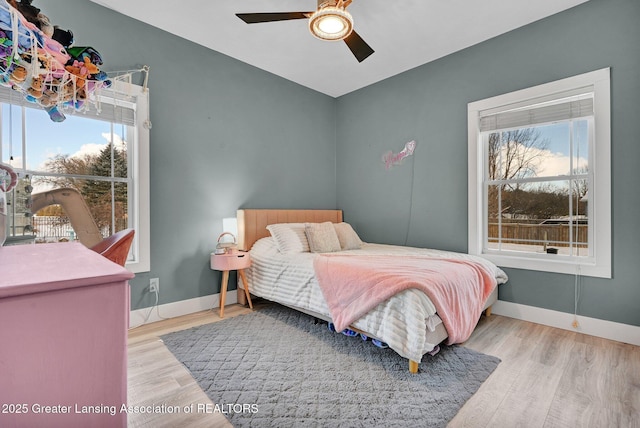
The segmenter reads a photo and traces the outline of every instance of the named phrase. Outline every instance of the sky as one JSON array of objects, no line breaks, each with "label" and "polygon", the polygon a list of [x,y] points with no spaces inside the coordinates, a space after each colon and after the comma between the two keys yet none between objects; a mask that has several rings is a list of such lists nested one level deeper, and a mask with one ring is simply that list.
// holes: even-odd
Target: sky
[{"label": "sky", "polygon": [[[107,145],[111,138],[111,126],[109,122],[99,121],[79,116],[68,115],[65,121],[58,123],[51,121],[47,113],[39,109],[32,109],[28,108],[26,116],[27,147],[26,154],[26,168],[30,170],[42,170],[47,159],[59,154],[74,156],[80,156],[86,153],[95,154]],[[22,163],[25,158],[22,152],[22,127],[19,107],[14,107],[11,115],[8,108],[4,108],[2,115],[2,162],[10,163],[15,167],[22,167]],[[114,135],[114,142],[117,146],[122,143],[121,135]],[[123,126],[113,129],[117,133],[124,132]],[[11,154],[14,158],[13,162],[9,162]]]}]

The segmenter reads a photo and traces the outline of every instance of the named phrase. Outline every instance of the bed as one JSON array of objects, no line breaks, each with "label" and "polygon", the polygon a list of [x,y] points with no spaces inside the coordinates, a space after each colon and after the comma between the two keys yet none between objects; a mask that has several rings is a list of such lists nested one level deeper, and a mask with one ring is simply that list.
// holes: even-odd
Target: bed
[{"label": "bed", "polygon": [[[292,308],[328,322],[334,321],[320,285],[315,267],[319,261],[331,260],[329,256],[336,256],[336,260],[356,260],[369,257],[385,257],[395,261],[413,259],[459,260],[482,265],[495,279],[493,287],[482,307],[489,316],[491,306],[497,299],[497,284],[506,282],[507,278],[503,271],[488,261],[469,255],[428,249],[379,244],[364,243],[358,248],[327,254],[314,253],[307,250],[282,251],[282,242],[276,242],[274,225],[322,224],[328,222],[338,225],[344,225],[341,210],[268,210],[244,209],[237,212],[239,249],[251,252],[252,266],[246,270],[250,293],[254,295]],[[396,352],[409,360],[409,372],[416,373],[423,355],[433,351],[450,336],[431,298],[418,289],[408,288],[390,297],[348,325],[350,329],[385,343]],[[244,303],[244,290],[238,289],[239,302]]]}]

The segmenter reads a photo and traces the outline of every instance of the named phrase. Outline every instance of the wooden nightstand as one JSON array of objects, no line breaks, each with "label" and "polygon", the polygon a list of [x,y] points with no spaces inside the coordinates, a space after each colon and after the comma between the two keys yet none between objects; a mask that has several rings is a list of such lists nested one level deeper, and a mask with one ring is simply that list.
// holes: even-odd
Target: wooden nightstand
[{"label": "wooden nightstand", "polygon": [[248,284],[243,270],[251,265],[251,259],[248,252],[236,252],[226,254],[211,254],[211,269],[221,271],[223,272],[220,294],[220,318],[223,318],[224,314],[224,310],[227,288],[229,275],[229,271],[236,270],[238,273],[244,285],[244,291],[250,308],[253,308],[248,288]]}]

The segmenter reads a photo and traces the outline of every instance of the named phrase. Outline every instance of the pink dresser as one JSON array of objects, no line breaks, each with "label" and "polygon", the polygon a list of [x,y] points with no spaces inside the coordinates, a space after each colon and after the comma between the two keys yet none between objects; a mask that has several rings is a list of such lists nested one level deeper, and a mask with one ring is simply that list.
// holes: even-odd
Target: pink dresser
[{"label": "pink dresser", "polygon": [[129,291],[128,280],[135,275],[78,243],[60,243],[0,247],[0,427],[127,427],[127,413],[120,410],[127,401],[127,336],[129,309]]}]

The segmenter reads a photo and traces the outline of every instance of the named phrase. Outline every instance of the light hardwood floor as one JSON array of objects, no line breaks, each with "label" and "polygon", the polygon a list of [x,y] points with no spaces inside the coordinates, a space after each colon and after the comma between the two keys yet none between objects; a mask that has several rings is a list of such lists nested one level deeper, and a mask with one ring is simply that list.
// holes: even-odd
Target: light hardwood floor
[{"label": "light hardwood floor", "polygon": [[[502,358],[500,365],[450,423],[448,427],[557,427],[640,428],[640,347],[593,337],[500,316],[494,315],[487,318],[483,316],[472,336],[464,345],[475,350]],[[232,427],[221,413],[207,413],[204,405],[212,403],[184,368],[163,345],[159,338],[162,334],[220,320],[217,311],[206,311],[140,327],[129,331],[129,363],[128,386],[130,406],[177,406],[182,409],[186,406],[194,405],[194,413],[138,413],[129,415],[129,427]],[[225,308],[225,318],[247,314],[250,309],[237,305]],[[420,364],[420,370],[428,370],[428,363]],[[256,310],[269,304],[257,303]],[[204,411],[197,411],[198,403]]]}]

